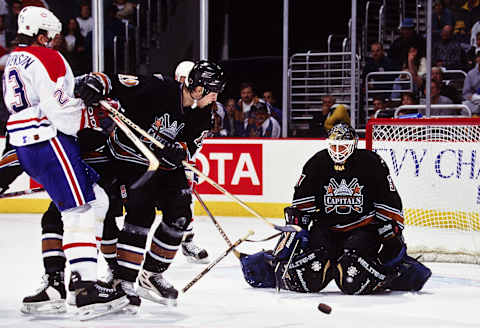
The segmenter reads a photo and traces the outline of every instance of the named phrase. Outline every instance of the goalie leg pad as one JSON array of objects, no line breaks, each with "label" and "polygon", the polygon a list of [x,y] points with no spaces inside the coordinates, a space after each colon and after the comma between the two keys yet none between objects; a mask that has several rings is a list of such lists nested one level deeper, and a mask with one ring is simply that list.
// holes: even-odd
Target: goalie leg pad
[{"label": "goalie leg pad", "polygon": [[381,287],[387,276],[381,269],[381,265],[374,260],[366,257],[359,256],[355,251],[346,249],[343,255],[339,258],[337,266],[337,273],[335,279],[337,285],[343,293],[351,295],[366,295],[371,294]]},{"label": "goalie leg pad", "polygon": [[312,293],[317,292],[325,288],[334,277],[333,271],[331,265],[326,249],[322,248],[300,254],[294,257],[287,270],[287,274],[283,274],[287,265],[287,261],[280,262],[279,270],[275,273],[276,279],[282,289],[290,290],[299,292]]},{"label": "goalie leg pad", "polygon": [[401,261],[397,269],[399,272],[399,276],[391,281],[386,287],[392,290],[403,291],[418,291],[422,289],[427,280],[431,277],[432,273],[430,269],[415,259],[407,255],[401,260]]},{"label": "goalie leg pad", "polygon": [[261,251],[257,253],[250,255],[241,254],[240,261],[243,274],[246,281],[250,286],[257,288],[272,288],[276,286],[275,281],[274,269],[272,264],[273,258],[270,252]]}]

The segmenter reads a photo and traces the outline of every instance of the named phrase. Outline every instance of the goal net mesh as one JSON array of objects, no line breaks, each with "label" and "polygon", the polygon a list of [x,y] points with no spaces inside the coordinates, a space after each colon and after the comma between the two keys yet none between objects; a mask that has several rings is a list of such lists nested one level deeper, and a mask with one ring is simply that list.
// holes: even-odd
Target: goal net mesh
[{"label": "goal net mesh", "polygon": [[376,151],[385,161],[389,167],[390,173],[402,199],[405,222],[404,233],[409,254],[413,256],[421,255],[425,261],[480,263],[480,126],[480,119],[449,118],[447,119],[374,119],[369,121],[366,132],[366,148]]}]

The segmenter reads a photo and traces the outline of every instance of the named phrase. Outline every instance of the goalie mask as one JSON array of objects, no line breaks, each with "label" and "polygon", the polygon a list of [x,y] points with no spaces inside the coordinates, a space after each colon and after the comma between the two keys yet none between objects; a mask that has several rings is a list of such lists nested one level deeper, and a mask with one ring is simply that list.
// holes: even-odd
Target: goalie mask
[{"label": "goalie mask", "polygon": [[218,64],[204,60],[196,62],[192,69],[191,69],[187,80],[185,80],[185,84],[190,92],[193,92],[196,87],[200,86],[204,88],[203,95],[204,96],[212,92],[218,93],[222,92],[224,88],[226,83],[225,79],[225,75],[222,68]]},{"label": "goalie mask", "polygon": [[349,125],[344,123],[337,124],[330,130],[327,141],[328,145],[328,152],[333,161],[337,164],[343,164],[354,151],[357,145],[358,137],[354,129]]}]

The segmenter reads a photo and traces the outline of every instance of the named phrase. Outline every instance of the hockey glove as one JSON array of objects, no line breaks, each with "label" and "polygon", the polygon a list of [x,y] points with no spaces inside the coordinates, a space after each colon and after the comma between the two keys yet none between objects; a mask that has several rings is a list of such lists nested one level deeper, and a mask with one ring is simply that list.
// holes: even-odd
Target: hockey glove
[{"label": "hockey glove", "polygon": [[160,161],[161,161],[161,165],[164,169],[169,170],[173,170],[182,165],[182,161],[186,160],[187,154],[185,148],[178,142],[170,142],[162,138],[158,140],[164,145],[163,149],[156,148],[155,154]]},{"label": "hockey glove", "polygon": [[[302,250],[308,249],[309,239],[309,232],[303,228],[300,232],[283,232],[274,250],[274,255],[277,261],[288,259],[293,252],[299,253],[301,249]],[[295,247],[298,241],[297,247]]]},{"label": "hockey glove", "polygon": [[97,105],[99,101],[110,93],[111,89],[111,83],[107,75],[100,73],[96,72],[83,75],[75,78],[75,84],[74,93],[76,97],[81,98],[84,102],[86,106]]},{"label": "hockey glove", "polygon": [[286,224],[292,224],[297,225],[303,228],[304,229],[308,229],[309,223],[310,225],[311,218],[310,214],[301,211],[295,207],[291,206],[284,208],[284,212]]}]

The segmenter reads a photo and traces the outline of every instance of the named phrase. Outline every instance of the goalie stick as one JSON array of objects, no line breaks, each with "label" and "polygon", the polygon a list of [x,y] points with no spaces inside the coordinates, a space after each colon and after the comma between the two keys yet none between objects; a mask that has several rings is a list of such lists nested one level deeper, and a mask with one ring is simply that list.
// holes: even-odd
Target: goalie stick
[{"label": "goalie stick", "polygon": [[[182,161],[183,165],[191,170],[210,184],[225,195],[238,203],[245,209],[258,218],[262,220],[273,228],[280,231],[285,232],[296,232],[301,231],[301,227],[295,225],[279,226],[272,223],[258,213],[238,198],[219,185],[217,183],[197,169],[192,165],[186,161]],[[153,144],[163,150],[164,145],[124,115],[121,113],[107,102],[101,99],[100,103],[103,107],[112,113],[128,125],[133,129],[153,143]]]},{"label": "goalie stick", "polygon": [[132,132],[118,116],[113,113],[110,116],[115,123],[134,144],[147,159],[149,163],[148,169],[136,182],[132,184],[131,188],[134,189],[138,188],[144,185],[153,175],[159,167],[159,162],[155,155],[151,152],[143,142]]},{"label": "goalie stick", "polygon": [[234,243],[212,262],[203,270],[192,279],[180,292],[184,293],[189,289],[199,280],[207,273],[218,263],[230,253],[233,249],[239,245],[249,237],[254,234],[254,230],[249,230],[249,232],[243,237],[239,239]]},{"label": "goalie stick", "polygon": [[7,198],[14,197],[31,194],[33,193],[42,192],[46,190],[42,188],[34,188],[32,189],[28,189],[20,191],[13,192],[1,194],[0,196],[0,200],[2,198]]}]

